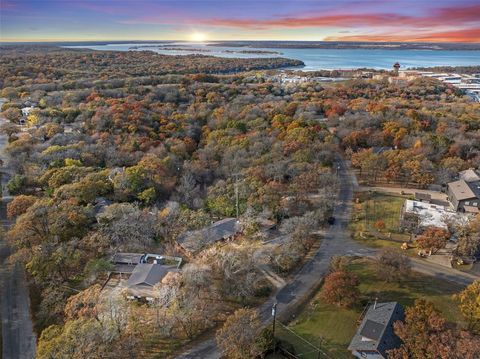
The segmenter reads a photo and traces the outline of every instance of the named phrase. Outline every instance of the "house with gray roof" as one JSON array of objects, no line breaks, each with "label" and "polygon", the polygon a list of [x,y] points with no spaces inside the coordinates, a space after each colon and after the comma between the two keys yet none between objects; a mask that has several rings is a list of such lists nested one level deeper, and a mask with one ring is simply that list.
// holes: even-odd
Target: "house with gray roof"
[{"label": "house with gray roof", "polygon": [[456,181],[448,183],[447,188],[447,194],[449,200],[456,211],[472,213],[480,213],[480,176],[477,171],[471,169],[459,172],[459,179]]},{"label": "house with gray roof", "polygon": [[140,263],[135,266],[127,282],[128,293],[128,297],[133,299],[144,298],[148,300],[154,300],[155,296],[153,292],[153,287],[158,283],[171,271],[178,271],[177,267],[173,265],[165,265],[153,263]]},{"label": "house with gray roof", "polygon": [[141,285],[144,286],[148,286],[152,287],[159,282],[167,274],[169,267],[158,264],[148,263],[141,263],[136,265],[128,280],[127,285],[129,287]]},{"label": "house with gray roof", "polygon": [[366,311],[362,319],[359,327],[348,348],[356,358],[380,359],[384,359],[388,358],[387,351],[401,346],[401,340],[394,334],[393,324],[397,321],[404,321],[404,311],[402,306],[396,302],[386,302],[384,303],[376,303],[369,306]]},{"label": "house with gray roof", "polygon": [[181,249],[189,254],[195,254],[214,243],[234,237],[239,231],[239,226],[236,218],[227,218],[222,220],[215,222],[209,227],[199,230],[186,232],[177,237],[176,242]]}]

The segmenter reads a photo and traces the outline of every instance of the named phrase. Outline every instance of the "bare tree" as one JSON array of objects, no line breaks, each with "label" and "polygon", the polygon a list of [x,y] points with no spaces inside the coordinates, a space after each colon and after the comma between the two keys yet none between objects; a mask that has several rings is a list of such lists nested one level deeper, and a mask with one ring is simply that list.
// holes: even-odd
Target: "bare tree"
[{"label": "bare tree", "polygon": [[383,249],[379,254],[377,258],[377,275],[382,279],[386,281],[391,282],[401,280],[408,276],[410,272],[411,268],[411,263],[409,258],[398,250],[390,249]]}]

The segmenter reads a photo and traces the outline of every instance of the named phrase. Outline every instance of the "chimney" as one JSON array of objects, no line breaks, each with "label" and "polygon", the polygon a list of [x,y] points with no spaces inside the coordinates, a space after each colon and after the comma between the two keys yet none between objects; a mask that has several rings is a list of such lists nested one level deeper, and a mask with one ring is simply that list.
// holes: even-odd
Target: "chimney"
[{"label": "chimney", "polygon": [[377,304],[377,302],[378,298],[376,297],[374,302],[374,306],[373,308],[375,311]]}]

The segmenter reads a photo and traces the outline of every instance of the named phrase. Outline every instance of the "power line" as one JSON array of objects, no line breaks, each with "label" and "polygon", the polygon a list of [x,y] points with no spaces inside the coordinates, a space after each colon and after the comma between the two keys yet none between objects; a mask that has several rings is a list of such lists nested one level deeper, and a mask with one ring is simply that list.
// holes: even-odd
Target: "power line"
[{"label": "power line", "polygon": [[[278,322],[278,325],[280,325],[280,327],[292,334],[299,339],[314,349],[315,349],[316,352],[320,353],[329,359],[333,359],[331,357],[320,348],[315,345],[304,338],[300,336],[291,329],[286,326],[280,322]],[[304,355],[305,353],[301,354]]]}]

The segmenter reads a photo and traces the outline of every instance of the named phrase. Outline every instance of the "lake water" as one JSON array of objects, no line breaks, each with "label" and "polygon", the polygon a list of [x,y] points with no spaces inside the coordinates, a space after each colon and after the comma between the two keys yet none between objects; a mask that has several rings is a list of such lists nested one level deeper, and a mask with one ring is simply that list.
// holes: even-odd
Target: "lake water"
[{"label": "lake water", "polygon": [[[148,50],[167,55],[178,55],[199,54],[230,58],[274,57],[276,56],[302,60],[305,64],[304,70],[308,71],[322,69],[343,69],[362,68],[391,69],[394,62],[399,62],[403,69],[410,67],[459,66],[480,65],[480,51],[456,51],[434,50],[408,50],[374,49],[294,49],[286,48],[282,49],[235,47],[208,46],[203,43],[185,43],[158,44],[133,44],[129,43],[85,46],[64,46],[70,48],[87,48],[97,50],[128,51],[135,51]],[[251,54],[241,53],[241,51],[258,51],[279,52],[272,54]],[[180,50],[163,50],[162,46],[172,49],[176,47]]]}]

